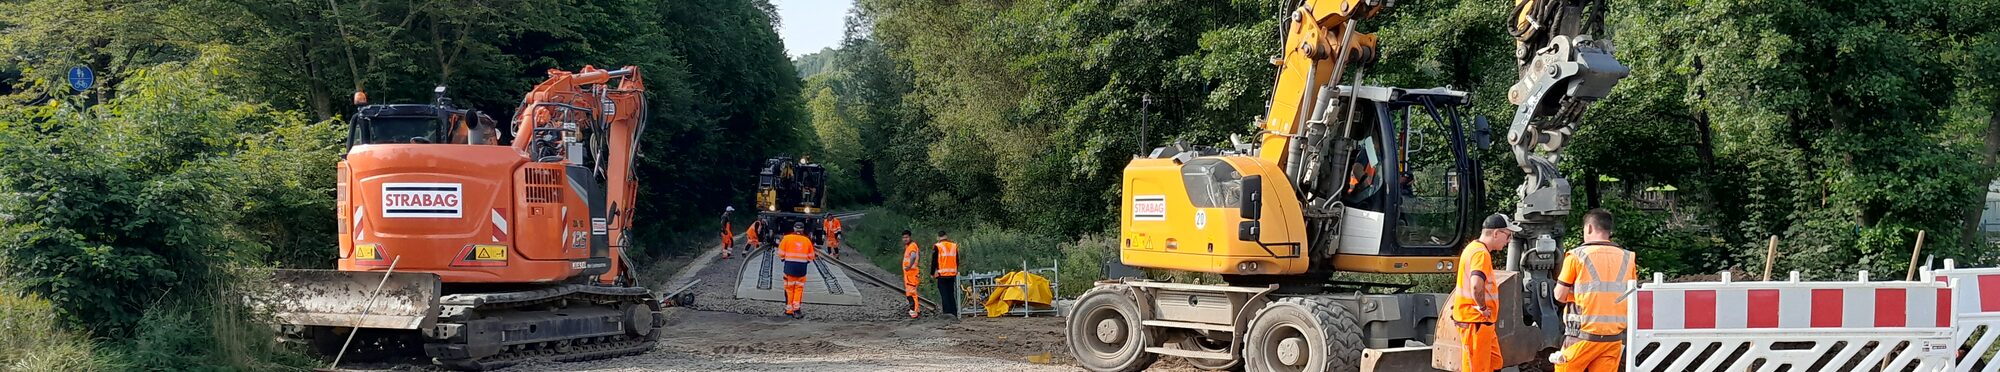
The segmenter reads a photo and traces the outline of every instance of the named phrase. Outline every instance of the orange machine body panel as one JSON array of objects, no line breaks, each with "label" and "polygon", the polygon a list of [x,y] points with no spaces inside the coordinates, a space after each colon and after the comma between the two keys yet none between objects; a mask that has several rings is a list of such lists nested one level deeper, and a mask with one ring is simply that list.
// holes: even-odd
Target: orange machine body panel
[{"label": "orange machine body panel", "polygon": [[337,268],[343,271],[384,271],[394,264],[397,272],[433,273],[445,283],[539,283],[588,281],[609,284],[631,280],[622,263],[638,185],[631,170],[644,120],[643,84],[635,66],[609,71],[587,66],[576,72],[550,70],[550,78],[527,93],[513,121],[517,131],[511,144],[473,144],[465,140],[466,129],[446,143],[387,143],[354,145],[339,164],[337,194],[341,235]]},{"label": "orange machine body panel", "polygon": [[[561,168],[528,163],[525,154],[508,146],[447,144],[386,144],[356,146],[340,164],[342,197],[340,201],[342,236],[338,269],[346,271],[386,270],[393,261],[400,272],[433,272],[446,282],[482,283],[501,282],[555,282],[581,273],[590,253],[578,233],[589,233],[589,218],[582,201],[564,185],[561,196],[530,198],[528,175],[532,170],[539,176],[561,173]],[[479,260],[479,246],[500,247],[505,260]],[[356,245],[371,246],[375,254],[356,257]]]}]

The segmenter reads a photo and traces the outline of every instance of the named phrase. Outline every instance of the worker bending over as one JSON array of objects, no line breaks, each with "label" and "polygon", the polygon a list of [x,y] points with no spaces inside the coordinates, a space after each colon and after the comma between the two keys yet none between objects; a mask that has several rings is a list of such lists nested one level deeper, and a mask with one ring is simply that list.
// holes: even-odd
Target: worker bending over
[{"label": "worker bending over", "polygon": [[721,242],[722,258],[727,259],[731,257],[731,251],[734,243],[732,226],[729,220],[730,215],[733,211],[733,207],[726,207],[725,212],[720,216],[722,228],[721,234]]},{"label": "worker bending over", "polygon": [[[758,234],[763,225],[763,220],[754,220],[744,232],[746,240],[746,254],[751,254],[757,249],[761,247],[761,241]],[[727,253],[724,257],[727,258]]]},{"label": "worker bending over", "polygon": [[1499,309],[1497,289],[1493,268],[1492,251],[1503,249],[1518,229],[1505,215],[1493,214],[1484,221],[1479,239],[1468,243],[1462,252],[1457,265],[1456,286],[1451,296],[1449,311],[1463,346],[1459,372],[1491,372],[1500,369],[1504,364],[1495,327]]},{"label": "worker bending over", "polygon": [[786,301],[786,310],[785,314],[795,319],[803,318],[801,306],[809,263],[817,259],[814,245],[805,235],[805,225],[801,222],[795,222],[791,233],[784,236],[780,242],[780,257],[784,262],[784,289]]},{"label": "worker bending over", "polygon": [[959,246],[949,239],[945,231],[940,230],[937,237],[938,242],[934,244],[932,275],[936,282],[936,286],[940,295],[939,307],[944,314],[955,319],[958,315],[956,278],[958,274],[958,258]]},{"label": "worker bending over", "polygon": [[919,317],[919,294],[918,287],[920,283],[919,274],[919,257],[920,247],[913,239],[910,230],[904,230],[901,235],[904,246],[902,265],[903,286],[911,305],[909,316],[914,319]]},{"label": "worker bending over", "polygon": [[1554,291],[1557,300],[1569,304],[1565,317],[1565,340],[1563,349],[1551,358],[1559,372],[1574,371],[1595,371],[1614,372],[1619,370],[1628,314],[1625,301],[1628,285],[1637,280],[1635,256],[1611,240],[1615,223],[1612,214],[1602,209],[1593,209],[1584,215],[1583,244],[1567,253],[1557,279],[1560,284]]}]

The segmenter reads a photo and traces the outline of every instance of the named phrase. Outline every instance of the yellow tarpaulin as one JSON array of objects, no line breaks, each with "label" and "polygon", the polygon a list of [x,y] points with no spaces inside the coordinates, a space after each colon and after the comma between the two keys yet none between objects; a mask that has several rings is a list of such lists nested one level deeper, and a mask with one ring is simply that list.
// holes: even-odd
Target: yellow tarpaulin
[{"label": "yellow tarpaulin", "polygon": [[995,288],[985,301],[985,309],[989,317],[998,317],[1008,312],[1013,307],[1024,303],[1050,306],[1053,296],[1048,279],[1041,276],[1025,272],[1018,271],[1009,273],[996,280],[995,284],[1000,286]]}]

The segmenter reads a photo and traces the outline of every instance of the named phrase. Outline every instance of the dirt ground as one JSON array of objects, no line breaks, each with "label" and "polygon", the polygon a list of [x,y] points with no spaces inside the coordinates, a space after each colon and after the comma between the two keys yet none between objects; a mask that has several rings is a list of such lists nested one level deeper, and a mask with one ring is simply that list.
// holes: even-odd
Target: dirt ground
[{"label": "dirt ground", "polygon": [[980,370],[1034,371],[1077,371],[1062,349],[1060,318],[967,319],[955,322],[939,318],[886,321],[802,320],[711,311],[675,310],[671,315],[667,333],[656,350],[644,355],[599,361],[521,365],[509,370],[622,371],[947,371]]},{"label": "dirt ground", "polygon": [[[686,262],[673,262],[677,272],[660,274],[672,276],[656,289],[672,290],[695,280],[702,281],[691,288],[696,298],[692,307],[669,308],[662,341],[651,353],[621,358],[571,363],[533,362],[503,369],[507,371],[949,371],[980,370],[1013,371],[1081,371],[1069,355],[1063,339],[1062,317],[945,319],[932,310],[921,319],[908,319],[902,291],[857,282],[865,301],[859,306],[807,305],[805,319],[795,320],[780,315],[782,303],[734,298],[736,272],[742,268],[742,259],[722,260],[711,251]],[[437,371],[421,361],[342,366],[365,371]],[[840,258],[865,273],[889,280],[898,280],[853,249]],[[1164,357],[1149,370],[1162,371],[1197,371],[1176,358]]]}]

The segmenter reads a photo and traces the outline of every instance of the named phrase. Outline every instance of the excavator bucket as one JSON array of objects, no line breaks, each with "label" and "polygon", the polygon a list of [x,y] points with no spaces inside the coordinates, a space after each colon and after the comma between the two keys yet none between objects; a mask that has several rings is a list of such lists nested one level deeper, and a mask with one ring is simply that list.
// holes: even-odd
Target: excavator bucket
[{"label": "excavator bucket", "polygon": [[395,273],[386,275],[380,272],[355,272],[331,270],[276,270],[273,274],[277,289],[274,297],[278,305],[274,310],[281,323],[292,325],[394,329],[416,330],[431,326],[436,321],[441,280],[433,273]]}]

